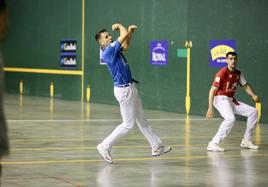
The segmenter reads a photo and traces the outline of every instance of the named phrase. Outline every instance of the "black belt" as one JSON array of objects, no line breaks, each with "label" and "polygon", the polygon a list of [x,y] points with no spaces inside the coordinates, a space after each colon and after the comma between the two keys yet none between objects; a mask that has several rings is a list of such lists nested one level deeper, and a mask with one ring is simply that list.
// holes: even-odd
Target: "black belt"
[{"label": "black belt", "polygon": [[120,85],[114,85],[117,87],[121,87],[122,88],[130,86],[133,82],[139,84],[139,81],[135,80],[136,79],[132,79],[132,82],[126,84]]},{"label": "black belt", "polygon": [[122,88],[127,87],[131,85],[131,83],[127,83],[127,84],[120,85],[116,85],[114,86]]},{"label": "black belt", "polygon": [[139,81],[136,80],[132,78],[132,81],[135,83],[139,84]]}]

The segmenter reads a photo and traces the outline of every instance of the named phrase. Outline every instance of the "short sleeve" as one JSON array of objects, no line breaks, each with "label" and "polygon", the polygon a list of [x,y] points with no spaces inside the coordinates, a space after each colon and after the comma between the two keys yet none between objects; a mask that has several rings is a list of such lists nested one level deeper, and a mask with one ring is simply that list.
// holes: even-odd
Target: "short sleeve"
[{"label": "short sleeve", "polygon": [[212,84],[213,86],[219,88],[221,83],[223,79],[223,77],[221,73],[220,72],[216,74],[214,80]]}]

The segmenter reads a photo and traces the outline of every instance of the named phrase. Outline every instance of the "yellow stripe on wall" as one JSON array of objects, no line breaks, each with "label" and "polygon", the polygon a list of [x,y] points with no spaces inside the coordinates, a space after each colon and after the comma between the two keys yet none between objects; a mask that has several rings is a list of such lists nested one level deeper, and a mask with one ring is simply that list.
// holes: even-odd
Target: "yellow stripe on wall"
[{"label": "yellow stripe on wall", "polygon": [[82,31],[82,53],[81,51],[82,59],[81,57],[82,61],[82,67],[81,82],[81,101],[85,100],[84,99],[84,56],[85,58],[84,48],[85,32],[85,0],[82,0],[82,29],[81,27]]},{"label": "yellow stripe on wall", "polygon": [[48,74],[55,74],[72,75],[82,75],[83,73],[83,71],[79,70],[62,70],[50,69],[46,69],[30,68],[19,68],[9,67],[5,67],[2,69],[6,72],[16,72],[27,73],[31,73]]}]

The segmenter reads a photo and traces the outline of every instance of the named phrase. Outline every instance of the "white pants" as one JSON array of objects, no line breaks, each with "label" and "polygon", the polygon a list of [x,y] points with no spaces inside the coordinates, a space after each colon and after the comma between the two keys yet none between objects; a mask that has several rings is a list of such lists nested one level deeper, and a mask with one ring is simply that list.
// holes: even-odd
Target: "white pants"
[{"label": "white pants", "polygon": [[234,99],[226,96],[215,96],[214,99],[214,103],[213,103],[215,107],[219,112],[224,119],[219,128],[218,131],[212,140],[213,143],[219,144],[229,133],[234,124],[235,120],[235,114],[241,115],[247,117],[247,125],[246,130],[244,134],[244,139],[246,140],[250,140],[252,139],[252,135],[255,131],[258,114],[257,109],[244,103],[239,101],[239,105],[238,105],[231,101]]},{"label": "white pants", "polygon": [[121,114],[123,122],[115,128],[113,132],[105,139],[103,140],[102,144],[105,149],[110,149],[119,138],[124,136],[127,135],[134,126],[136,122],[140,130],[147,140],[153,149],[157,149],[158,147],[162,145],[162,143],[160,139],[154,134],[148,122],[145,118],[143,112],[141,101],[137,90],[134,83],[129,86],[123,88],[114,86],[114,94],[118,102],[119,102]]}]

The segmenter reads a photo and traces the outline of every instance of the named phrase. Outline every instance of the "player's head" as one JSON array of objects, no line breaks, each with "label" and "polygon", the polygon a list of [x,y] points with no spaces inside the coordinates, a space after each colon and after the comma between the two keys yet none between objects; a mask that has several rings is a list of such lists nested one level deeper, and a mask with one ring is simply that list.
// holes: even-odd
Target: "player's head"
[{"label": "player's head", "polygon": [[113,40],[112,36],[110,35],[106,29],[103,29],[101,30],[95,34],[95,38],[98,43],[103,47],[105,47],[110,44]]},{"label": "player's head", "polygon": [[7,11],[5,0],[0,0],[0,40],[1,40],[5,37],[7,30]]},{"label": "player's head", "polygon": [[226,57],[227,59],[229,55],[237,57],[237,53],[235,52],[230,52],[226,53]]},{"label": "player's head", "polygon": [[229,52],[226,54],[226,58],[228,66],[229,69],[232,70],[236,68],[237,58],[237,53],[233,52]]}]

